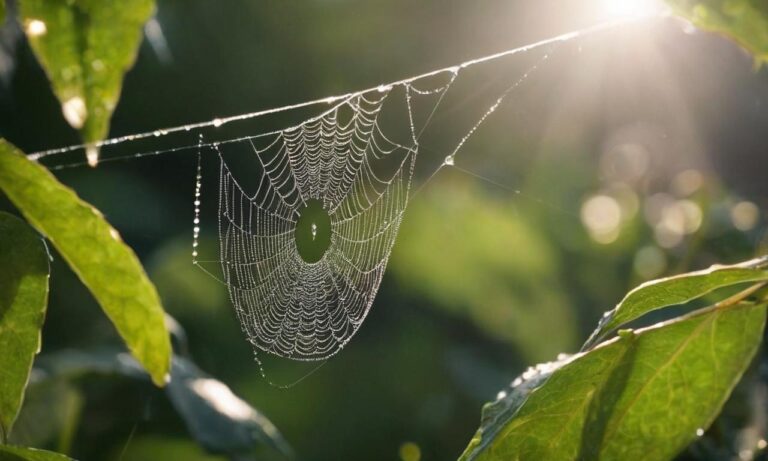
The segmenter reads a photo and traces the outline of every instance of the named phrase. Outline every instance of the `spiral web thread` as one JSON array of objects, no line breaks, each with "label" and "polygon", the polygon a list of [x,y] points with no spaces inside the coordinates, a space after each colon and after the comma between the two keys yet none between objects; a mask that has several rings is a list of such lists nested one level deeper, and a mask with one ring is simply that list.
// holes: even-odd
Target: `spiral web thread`
[{"label": "spiral web thread", "polygon": [[[254,348],[285,358],[310,361],[329,358],[345,346],[364,320],[376,295],[408,201],[415,161],[418,153],[418,138],[414,125],[410,99],[415,95],[443,95],[451,84],[428,90],[420,90],[408,83],[400,85],[407,110],[408,145],[399,144],[385,134],[379,122],[379,114],[395,88],[385,87],[349,98],[321,115],[284,130],[239,141],[248,145],[259,163],[254,192],[249,193],[240,185],[224,159],[224,145],[213,145],[220,158],[219,231],[221,270],[241,326]],[[297,249],[295,235],[299,212],[311,200],[318,200],[331,218],[330,246],[318,262],[306,262]]]}]

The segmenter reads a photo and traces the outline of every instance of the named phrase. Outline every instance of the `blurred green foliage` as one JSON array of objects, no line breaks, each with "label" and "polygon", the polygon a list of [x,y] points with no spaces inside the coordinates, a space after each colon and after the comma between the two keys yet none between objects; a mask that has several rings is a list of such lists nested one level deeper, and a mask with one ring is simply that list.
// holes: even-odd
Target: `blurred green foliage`
[{"label": "blurred green foliage", "polygon": [[[578,337],[569,302],[558,279],[558,269],[561,263],[552,249],[525,215],[516,212],[516,204],[491,197],[483,193],[471,179],[461,178],[454,182],[436,181],[409,208],[391,263],[391,269],[402,287],[419,295],[432,298],[449,311],[471,320],[492,336],[516,345],[526,361],[543,361],[564,350],[571,350],[577,345]],[[550,320],[546,323],[534,321],[542,317]],[[541,337],[546,336],[550,339],[542,344]]]}]

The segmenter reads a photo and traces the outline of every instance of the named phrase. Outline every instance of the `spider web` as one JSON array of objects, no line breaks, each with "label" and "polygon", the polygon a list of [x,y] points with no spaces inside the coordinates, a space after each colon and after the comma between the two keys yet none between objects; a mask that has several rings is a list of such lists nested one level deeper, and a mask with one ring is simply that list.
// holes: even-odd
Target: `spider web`
[{"label": "spider web", "polygon": [[[254,350],[299,361],[320,361],[333,356],[347,344],[366,318],[376,295],[409,200],[444,168],[453,168],[480,177],[455,165],[455,156],[491,114],[548,57],[548,53],[499,94],[477,120],[414,193],[411,186],[422,135],[449,89],[462,71],[479,64],[541,48],[551,48],[560,43],[615,28],[631,21],[627,20],[604,23],[365,90],[250,113],[104,140],[98,143],[69,146],[30,154],[29,159],[40,160],[74,152],[117,148],[126,143],[152,142],[193,131],[201,131],[199,143],[136,152],[100,159],[107,162],[192,151],[198,152],[193,233],[193,264],[226,285],[239,322]],[[201,219],[202,155],[204,148],[216,153],[219,163],[219,259],[211,261],[198,260]],[[331,108],[286,129],[204,143],[201,130],[329,104]],[[312,202],[320,203],[330,222],[330,241],[320,260],[310,262],[300,255],[296,236],[302,212]],[[257,162],[254,168],[246,170],[231,169],[226,158],[230,151],[239,149]],[[94,164],[89,156],[89,162],[59,163],[48,167],[53,170]],[[426,112],[417,116],[413,102],[418,99],[431,101]],[[204,267],[204,263],[216,263],[222,272],[221,279]],[[399,115],[384,122],[381,116],[392,106]],[[441,84],[422,89],[437,78]]]},{"label": "spider web", "polygon": [[[330,357],[344,347],[363,322],[377,293],[407,203],[418,147],[409,104],[408,116],[411,146],[403,145],[392,140],[383,132],[378,119],[383,106],[392,92],[392,86],[370,93],[358,95],[345,101],[323,115],[268,136],[240,141],[248,144],[260,167],[257,174],[255,192],[248,193],[225,162],[220,144],[215,146],[220,158],[219,235],[222,273],[241,326],[253,347],[279,356],[299,360],[318,360]],[[305,262],[296,245],[296,231],[301,209],[312,200],[319,201],[330,218],[330,243],[322,258],[314,262]],[[404,85],[404,95],[409,102],[413,86]],[[353,115],[342,121],[344,109]]]}]

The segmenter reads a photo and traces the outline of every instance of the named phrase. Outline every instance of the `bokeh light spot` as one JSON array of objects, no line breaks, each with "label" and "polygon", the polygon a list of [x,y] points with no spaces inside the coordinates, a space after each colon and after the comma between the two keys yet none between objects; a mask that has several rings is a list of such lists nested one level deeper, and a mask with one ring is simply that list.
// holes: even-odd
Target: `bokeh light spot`
[{"label": "bokeh light spot", "polygon": [[672,188],[676,194],[682,197],[687,197],[699,191],[704,184],[704,176],[697,170],[687,170],[678,174],[674,179],[672,183]]},{"label": "bokeh light spot", "polygon": [[733,224],[738,230],[747,231],[754,229],[758,222],[760,213],[758,208],[754,203],[747,201],[741,201],[731,208],[731,220]]},{"label": "bokeh light spot", "polygon": [[26,32],[29,36],[34,37],[38,37],[47,34],[47,28],[46,23],[42,21],[37,19],[32,19],[27,22],[26,27]]},{"label": "bokeh light spot", "polygon": [[404,442],[400,447],[399,451],[400,459],[403,461],[421,461],[421,451],[418,445],[412,442]]},{"label": "bokeh light spot", "polygon": [[619,236],[622,217],[622,211],[620,206],[616,199],[606,195],[597,195],[586,200],[583,204],[581,210],[581,220],[593,240],[602,244],[608,244],[614,242]]}]

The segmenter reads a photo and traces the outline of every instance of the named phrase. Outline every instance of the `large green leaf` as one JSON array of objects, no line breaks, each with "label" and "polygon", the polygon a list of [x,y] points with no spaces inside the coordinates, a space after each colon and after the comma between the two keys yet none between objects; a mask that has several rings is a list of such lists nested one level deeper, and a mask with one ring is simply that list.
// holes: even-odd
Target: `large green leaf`
[{"label": "large green leaf", "polygon": [[682,304],[701,297],[717,289],[741,283],[764,281],[768,280],[768,256],[755,259],[734,265],[715,265],[708,269],[652,281],[642,284],[628,293],[625,297],[612,311],[606,312],[599,325],[585,344],[585,348],[590,346],[611,331],[630,321],[638,318],[649,312],[670,306]]},{"label": "large green leaf", "polygon": [[[124,73],[133,65],[142,36],[142,26],[154,11],[154,0],[122,0],[118,2],[99,0],[19,0],[19,10],[29,42],[51,81],[54,91],[62,105],[62,110],[69,124],[79,130],[85,143],[94,143],[104,139],[108,135],[110,118],[119,100]],[[89,150],[89,162],[94,165],[98,157],[98,150],[92,146]]]},{"label": "large green leaf", "polygon": [[22,404],[34,357],[39,352],[41,343],[41,330],[44,320],[48,296],[49,262],[44,242],[36,232],[21,220],[7,213],[0,212],[0,352],[0,441],[6,441]]},{"label": "large green leaf", "polygon": [[104,218],[98,210],[83,201],[70,189],[61,184],[44,167],[26,158],[23,154],[4,141],[0,140],[0,187],[34,227],[48,238],[92,293],[114,325],[132,353],[150,374],[157,385],[164,385],[170,368],[171,347],[163,310],[155,288],[146,275],[136,255],[121,239],[118,233]]},{"label": "large green leaf", "polygon": [[[205,373],[187,358],[175,356],[173,360],[170,383],[165,390],[168,397],[197,442],[210,452],[234,456],[251,452],[260,445],[266,445],[288,456],[292,456],[292,450],[273,423],[264,415],[233,393],[227,385]],[[129,355],[112,351],[85,352],[75,351],[62,351],[49,355],[40,357],[35,366],[42,374],[59,379],[75,379],[91,374],[113,374],[141,380],[147,379],[146,375]]]},{"label": "large green leaf", "polygon": [[68,457],[58,453],[33,448],[5,445],[0,445],[0,461],[72,461],[72,459]]},{"label": "large green leaf", "polygon": [[172,379],[167,389],[168,395],[177,410],[181,415],[191,433],[202,446],[214,453],[233,454],[250,452],[257,444],[265,444],[288,456],[292,456],[292,451],[276,427],[264,416],[246,402],[238,397],[223,383],[205,374],[190,361],[180,357],[174,357],[172,371]]},{"label": "large green leaf", "polygon": [[737,42],[752,53],[758,61],[768,62],[768,3],[764,0],[665,0],[675,13],[687,19],[697,26],[703,29],[724,34]]},{"label": "large green leaf", "polygon": [[[580,354],[538,371],[529,371],[495,402],[485,408],[482,426],[462,456],[462,461],[477,460],[628,460],[641,459],[649,461],[670,459],[687,445],[711,423],[750,362],[761,340],[766,316],[765,304],[741,303],[733,306],[707,309],[679,319],[634,332],[627,331],[589,352]],[[531,386],[527,380],[531,375],[537,379]]]}]

